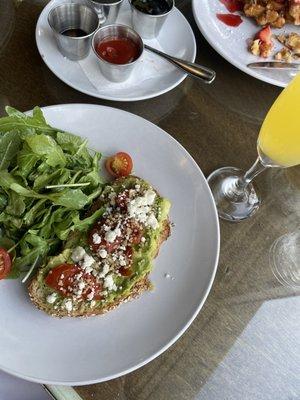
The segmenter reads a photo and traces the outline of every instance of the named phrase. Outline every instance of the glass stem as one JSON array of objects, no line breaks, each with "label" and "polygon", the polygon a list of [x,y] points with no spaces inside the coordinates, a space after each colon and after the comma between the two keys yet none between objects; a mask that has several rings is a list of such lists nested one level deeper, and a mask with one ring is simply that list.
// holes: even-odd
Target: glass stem
[{"label": "glass stem", "polygon": [[259,174],[268,168],[262,164],[260,158],[258,157],[254,164],[252,166],[244,175],[244,176],[239,179],[236,184],[236,189],[239,191],[244,191],[244,190],[253,179]]}]

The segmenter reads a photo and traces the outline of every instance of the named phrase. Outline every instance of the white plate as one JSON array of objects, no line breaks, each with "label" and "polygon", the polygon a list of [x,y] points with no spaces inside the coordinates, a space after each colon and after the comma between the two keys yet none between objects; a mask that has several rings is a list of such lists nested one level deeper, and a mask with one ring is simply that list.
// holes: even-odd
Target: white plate
[{"label": "white plate", "polygon": [[[0,367],[7,372],[32,381],[55,384],[74,385],[90,384],[107,380],[123,375],[147,363],[159,355],[175,342],[189,326],[202,307],[211,287],[216,272],[219,249],[219,228],[217,214],[210,190],[199,167],[183,147],[168,134],[148,121],[129,113],[117,109],[93,105],[70,104],[43,108],[47,121],[52,125],[88,138],[90,147],[108,156],[122,149],[131,154],[134,161],[134,173],[152,183],[162,195],[168,197],[172,203],[170,219],[175,225],[170,238],[162,247],[150,279],[156,287],[154,292],[143,294],[139,299],[123,305],[116,310],[105,315],[86,319],[55,319],[38,310],[32,305],[23,285],[17,281],[0,281]],[[167,273],[175,279],[164,277]]]},{"label": "white plate", "polygon": [[[193,10],[195,19],[201,32],[213,48],[228,61],[235,66],[249,75],[268,83],[281,87],[285,87],[295,75],[296,72],[275,70],[254,70],[247,67],[248,63],[267,60],[252,55],[247,49],[247,39],[253,38],[260,28],[253,19],[242,16],[243,22],[239,27],[229,27],[216,18],[216,13],[228,13],[224,5],[218,0],[193,0]],[[272,29],[274,34],[294,32],[300,32],[300,28],[292,25],[287,25],[280,29]],[[279,50],[283,47],[279,44],[275,43],[275,51]]]},{"label": "white plate", "polygon": [[[177,86],[185,79],[186,75],[167,61],[156,55],[145,51],[141,61],[132,74],[128,81],[120,84],[107,81],[102,75],[98,67],[96,57],[91,50],[88,57],[82,62],[74,62],[63,57],[58,49],[50,27],[47,21],[47,16],[50,10],[56,5],[69,0],[52,0],[43,10],[38,20],[36,28],[36,43],[41,56],[46,64],[54,74],[64,82],[75,89],[92,96],[108,100],[123,101],[134,101],[152,98],[167,92]],[[196,56],[196,44],[193,32],[188,22],[178,9],[174,8],[168,17],[157,39],[145,42],[171,55],[193,62]],[[131,26],[131,15],[128,1],[124,0],[117,22]],[[92,79],[88,78],[82,67],[87,65],[91,68],[89,75]],[[98,73],[99,82],[96,86],[94,79]]]}]

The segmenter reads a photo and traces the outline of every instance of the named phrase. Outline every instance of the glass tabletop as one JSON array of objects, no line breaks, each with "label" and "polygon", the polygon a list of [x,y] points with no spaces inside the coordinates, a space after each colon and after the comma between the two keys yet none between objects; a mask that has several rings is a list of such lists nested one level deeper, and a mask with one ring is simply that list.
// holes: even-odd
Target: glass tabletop
[{"label": "glass tabletop", "polygon": [[[74,388],[84,400],[101,399],[139,399],[256,400],[295,400],[300,398],[300,301],[299,292],[281,285],[274,276],[269,265],[269,250],[273,242],[280,236],[299,229],[300,207],[300,168],[296,167],[284,170],[271,169],[257,178],[255,183],[262,196],[263,202],[259,212],[249,220],[236,224],[221,221],[221,255],[216,278],[210,294],[199,315],[185,334],[165,353],[144,367],[124,377],[100,384]],[[281,89],[254,79],[235,68],[213,50],[200,33],[193,18],[190,0],[177,0],[176,4],[191,24],[197,43],[197,62],[212,68],[218,73],[213,85],[206,85],[189,77],[175,89],[159,97],[143,101],[130,103],[105,101],[82,94],[64,84],[45,65],[37,50],[35,43],[35,23],[47,0],[0,0],[0,111],[4,114],[4,105],[10,105],[25,111],[37,106],[67,103],[91,103],[112,106],[137,114],[157,124],[181,143],[195,159],[206,176],[219,167],[232,165],[246,170],[256,158],[256,140],[260,125],[267,111]]]}]

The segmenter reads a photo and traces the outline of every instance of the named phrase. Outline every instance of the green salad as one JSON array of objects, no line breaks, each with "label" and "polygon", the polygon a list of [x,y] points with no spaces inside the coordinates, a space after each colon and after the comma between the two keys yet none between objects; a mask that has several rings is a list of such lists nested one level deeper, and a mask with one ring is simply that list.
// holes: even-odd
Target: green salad
[{"label": "green salad", "polygon": [[62,243],[72,231],[84,230],[100,217],[102,211],[98,210],[86,218],[85,211],[92,202],[102,191],[103,183],[99,174],[99,162],[101,154],[97,152],[91,153],[87,147],[87,141],[73,134],[61,131],[48,125],[40,108],[36,107],[33,111],[32,116],[28,116],[8,106],[6,110],[8,115],[0,119],[0,246],[8,251],[12,260],[12,267],[8,278],[27,277],[35,267],[46,261],[47,257],[59,253]]}]

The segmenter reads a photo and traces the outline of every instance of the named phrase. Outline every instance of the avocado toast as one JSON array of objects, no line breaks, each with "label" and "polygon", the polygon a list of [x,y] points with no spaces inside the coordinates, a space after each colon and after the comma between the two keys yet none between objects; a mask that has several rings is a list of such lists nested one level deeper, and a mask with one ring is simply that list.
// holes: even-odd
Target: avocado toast
[{"label": "avocado toast", "polygon": [[166,199],[161,197],[149,183],[137,177],[131,176],[118,179],[104,189],[101,195],[91,207],[90,214],[98,210],[102,210],[102,216],[85,232],[73,232],[68,239],[61,254],[51,258],[47,264],[41,268],[29,287],[30,298],[38,308],[53,316],[61,317],[68,316],[90,316],[104,313],[133,298],[152,287],[148,277],[153,267],[152,261],[156,256],[163,241],[167,239],[170,234],[170,225],[168,217],[170,202]]}]

